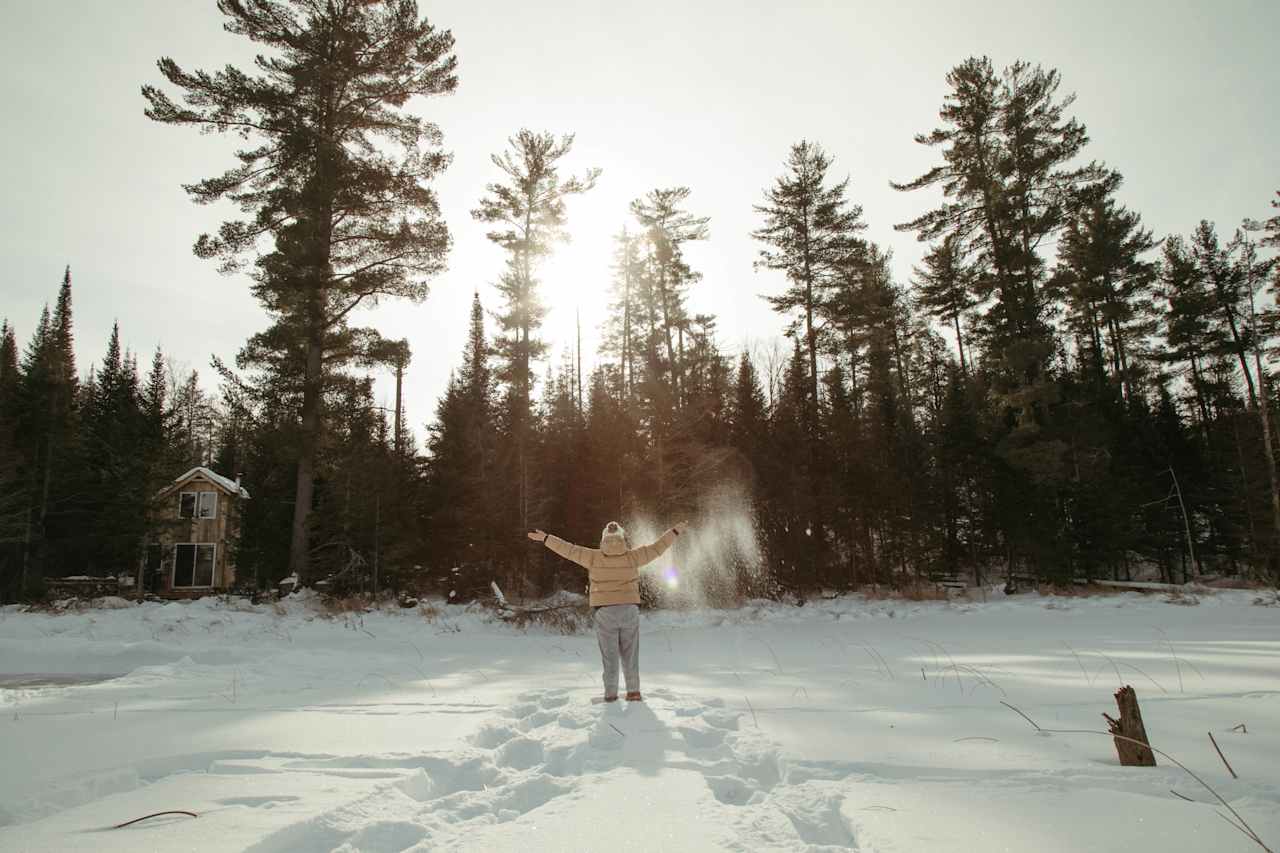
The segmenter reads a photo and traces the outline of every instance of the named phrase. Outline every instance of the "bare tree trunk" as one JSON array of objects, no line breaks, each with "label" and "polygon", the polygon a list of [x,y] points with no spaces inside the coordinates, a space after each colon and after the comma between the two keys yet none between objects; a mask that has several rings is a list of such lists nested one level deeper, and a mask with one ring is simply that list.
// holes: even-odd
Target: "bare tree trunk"
[{"label": "bare tree trunk", "polygon": [[671,330],[670,310],[665,279],[665,268],[660,264],[659,288],[667,353],[670,365],[672,380],[671,385],[674,405],[678,411],[680,405],[680,364],[675,348]]},{"label": "bare tree trunk", "polygon": [[631,296],[632,246],[624,226],[623,235],[623,273],[624,277],[622,361],[622,393],[627,400],[633,396],[634,368],[632,363],[631,340]]},{"label": "bare tree trunk", "polygon": [[396,365],[396,389],[394,435],[394,447],[397,459],[401,459],[403,450],[401,429],[402,411],[402,383],[404,370],[403,363],[398,361]]},{"label": "bare tree trunk", "polygon": [[18,591],[19,596],[25,596],[28,576],[31,535],[31,511],[29,507],[26,513],[26,522],[24,532],[20,579],[20,583]]},{"label": "bare tree trunk", "polygon": [[309,517],[313,500],[315,465],[315,459],[319,441],[322,388],[322,344],[319,330],[313,330],[307,344],[307,357],[301,420],[301,443],[296,480],[295,499],[290,549],[289,568],[301,578],[307,573],[309,566]]},{"label": "bare tree trunk", "polygon": [[1246,468],[1246,464],[1241,441],[1239,419],[1233,416],[1232,421],[1238,463],[1242,485],[1242,495],[1249,532],[1250,542],[1255,551],[1255,556],[1259,545],[1251,498],[1251,493]]},{"label": "bare tree trunk", "polygon": [[1188,550],[1190,553],[1193,569],[1197,574],[1202,574],[1203,572],[1195,553],[1193,540],[1189,523],[1189,519],[1175,471],[1170,466],[1169,471],[1173,479],[1176,494],[1178,498],[1184,523],[1184,529]]},{"label": "bare tree trunk", "polygon": [[957,311],[953,316],[953,320],[956,334],[962,377],[967,378],[967,366],[960,320],[960,312]]},{"label": "bare tree trunk", "polygon": [[1262,423],[1272,508],[1273,539],[1268,554],[1268,565],[1274,575],[1277,570],[1277,555],[1280,548],[1280,485],[1277,481],[1275,453],[1271,428],[1268,382],[1262,363],[1260,338],[1257,333],[1253,291],[1252,267],[1250,267],[1248,286],[1250,290],[1251,329],[1253,333],[1254,353],[1260,399],[1259,415]]},{"label": "bare tree trunk", "polygon": [[[37,563],[41,577],[45,576],[48,568],[47,563],[48,556],[47,539],[47,519],[53,460],[53,440],[51,434],[46,443],[46,455],[39,511],[39,539],[41,546],[41,558]],[[26,538],[27,546],[24,550],[22,591],[25,595],[28,581],[28,562],[27,555],[30,550],[30,515],[28,521]]]}]

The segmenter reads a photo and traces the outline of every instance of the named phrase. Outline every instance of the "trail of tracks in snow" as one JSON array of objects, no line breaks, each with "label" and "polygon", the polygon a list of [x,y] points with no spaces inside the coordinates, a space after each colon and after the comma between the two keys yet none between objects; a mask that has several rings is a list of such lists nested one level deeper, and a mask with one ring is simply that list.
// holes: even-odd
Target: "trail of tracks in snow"
[{"label": "trail of tracks in snow", "polygon": [[337,849],[390,853],[412,848],[426,850],[477,849],[477,834],[489,826],[515,821],[557,800],[586,797],[602,777],[623,773],[641,774],[656,791],[662,788],[663,770],[692,772],[701,778],[708,794],[723,810],[718,819],[729,831],[725,840],[738,849],[807,849],[808,844],[858,850],[855,828],[841,810],[844,796],[817,773],[801,774],[794,784],[787,781],[788,766],[776,747],[755,730],[740,727],[741,715],[715,700],[697,703],[660,689],[649,694],[649,704],[581,705],[581,690],[548,689],[521,693],[511,707],[483,723],[463,749],[417,756],[308,757],[278,762],[278,771],[330,773],[388,771],[399,777],[359,799],[276,831],[250,848],[255,853],[304,849]]}]

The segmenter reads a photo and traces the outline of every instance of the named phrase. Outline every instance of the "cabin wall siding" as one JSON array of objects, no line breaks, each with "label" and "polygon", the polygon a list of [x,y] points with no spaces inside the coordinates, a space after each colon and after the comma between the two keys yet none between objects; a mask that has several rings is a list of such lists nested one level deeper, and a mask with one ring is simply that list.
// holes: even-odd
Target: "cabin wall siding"
[{"label": "cabin wall siding", "polygon": [[[158,511],[162,521],[171,522],[163,527],[158,539],[161,549],[160,575],[164,594],[175,597],[197,596],[211,590],[205,587],[172,587],[177,544],[212,544],[217,546],[215,552],[212,590],[224,590],[234,585],[236,580],[236,571],[231,555],[238,532],[239,496],[230,495],[220,486],[200,475],[195,475],[187,480],[171,485],[160,496]],[[217,497],[214,519],[195,518],[185,519],[180,518],[180,495],[184,492],[213,492]]]}]

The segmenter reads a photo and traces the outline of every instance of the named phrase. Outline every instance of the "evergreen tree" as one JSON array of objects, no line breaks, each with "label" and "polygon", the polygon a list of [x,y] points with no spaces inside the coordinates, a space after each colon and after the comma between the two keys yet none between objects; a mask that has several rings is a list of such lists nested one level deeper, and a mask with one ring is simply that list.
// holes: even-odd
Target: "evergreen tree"
[{"label": "evergreen tree", "polygon": [[768,419],[768,407],[756,368],[747,352],[743,351],[740,356],[733,387],[733,395],[728,417],[728,442],[753,466],[763,460],[767,437]]},{"label": "evergreen tree", "polygon": [[612,298],[602,334],[601,353],[614,356],[618,360],[617,397],[623,400],[631,400],[636,394],[636,366],[639,355],[637,341],[643,338],[643,329],[651,326],[654,318],[645,317],[645,303],[642,297],[642,286],[646,272],[641,250],[641,240],[625,228],[614,238],[616,246],[613,265]]},{"label": "evergreen tree", "polygon": [[[532,511],[536,527],[565,531],[564,536],[572,541],[592,541],[604,523],[597,523],[599,508],[593,508],[589,516],[586,504],[586,479],[581,464],[587,457],[587,445],[582,414],[576,403],[574,361],[566,352],[555,372],[549,373],[542,398],[534,466],[539,487],[539,499]],[[544,594],[563,586],[563,581],[576,570],[543,550],[535,562],[538,571],[526,579],[534,594]]]},{"label": "evergreen tree", "polygon": [[19,394],[22,378],[19,370],[16,335],[6,318],[0,325],[0,601],[8,602],[17,597],[17,587],[29,515],[29,497],[22,474],[22,459],[17,438]]},{"label": "evergreen tree", "polygon": [[761,250],[758,266],[783,271],[791,286],[781,295],[767,297],[774,310],[784,314],[799,312],[788,327],[788,334],[797,335],[803,328],[804,346],[809,363],[810,413],[816,413],[819,397],[818,355],[822,347],[820,318],[841,271],[859,251],[861,244],[856,235],[866,227],[860,220],[862,210],[847,199],[849,179],[827,187],[827,173],[832,160],[819,145],[803,140],[793,145],[786,166],[789,171],[765,192],[765,204],[753,207],[766,223],[751,236],[769,246]]},{"label": "evergreen tree", "polygon": [[545,311],[538,298],[538,265],[558,242],[566,240],[566,199],[592,189],[600,170],[589,170],[581,177],[561,178],[559,161],[570,152],[574,140],[571,134],[557,140],[552,134],[521,130],[509,140],[510,149],[491,158],[504,175],[503,182],[491,183],[472,216],[495,227],[487,237],[507,252],[507,269],[496,284],[505,304],[497,316],[501,331],[494,347],[501,364],[497,379],[506,385],[503,419],[511,450],[506,473],[515,484],[512,503],[502,513],[508,536],[514,538],[523,530],[528,530],[533,509],[529,466],[532,447],[532,363],[545,352],[546,346],[537,336]]},{"label": "evergreen tree", "polygon": [[[19,377],[15,331],[6,318],[0,325],[0,394],[10,395],[15,393]],[[12,404],[12,397],[6,396],[5,401]],[[12,408],[6,405],[5,412],[12,412]]]},{"label": "evergreen tree", "polygon": [[760,531],[780,588],[797,595],[816,586],[818,548],[814,538],[818,493],[814,486],[814,471],[808,458],[795,454],[795,447],[803,446],[808,432],[808,401],[811,393],[808,378],[808,363],[799,339],[795,338],[778,400],[770,413],[770,442],[767,453],[769,469],[764,478],[764,498],[767,508]]},{"label": "evergreen tree", "polygon": [[868,459],[862,424],[854,408],[845,371],[838,361],[824,377],[826,403],[822,411],[822,428],[828,442],[826,475],[823,479],[824,491],[820,499],[830,504],[829,517],[835,542],[835,560],[827,567],[830,572],[829,582],[838,587],[852,588],[858,583],[873,579],[868,570],[871,559],[870,550],[866,546],[869,512],[866,504]]},{"label": "evergreen tree", "polygon": [[1218,336],[1236,359],[1246,386],[1250,408],[1257,408],[1257,395],[1254,380],[1247,363],[1247,352],[1252,345],[1251,332],[1242,315],[1243,303],[1247,296],[1244,266],[1233,257],[1232,247],[1221,247],[1213,224],[1202,220],[1191,239],[1190,248],[1199,276],[1206,286],[1219,330]]},{"label": "evergreen tree", "polygon": [[198,256],[223,259],[223,270],[234,270],[264,236],[274,238],[274,249],[257,258],[253,293],[274,318],[273,328],[253,341],[260,359],[273,350],[289,354],[288,378],[302,386],[289,566],[305,573],[311,552],[309,527],[323,426],[323,400],[328,382],[343,365],[367,355],[372,333],[355,333],[346,326],[351,310],[384,297],[425,298],[427,280],[442,270],[450,238],[429,183],[447,164],[438,127],[401,110],[411,97],[447,94],[456,88],[453,36],[420,18],[414,1],[318,5],[301,0],[268,3],[220,0],[226,29],[274,51],[257,62],[263,74],[255,78],[234,67],[215,73],[185,72],[169,57],[159,60],[160,73],[184,94],[185,107],[154,86],[143,86],[148,117],[163,123],[192,125],[256,139],[258,144],[238,152],[239,166],[186,188],[198,204],[230,199],[247,217],[225,223],[216,236],[204,235],[195,243]]},{"label": "evergreen tree", "polygon": [[1134,399],[1134,361],[1143,340],[1154,331],[1154,309],[1151,301],[1156,266],[1142,257],[1157,245],[1150,232],[1141,228],[1139,215],[1117,205],[1111,195],[1085,199],[1070,217],[1059,245],[1059,286],[1063,287],[1076,332],[1088,340],[1097,370],[1107,370],[1123,387],[1125,399]]},{"label": "evergreen tree", "polygon": [[632,201],[629,209],[645,232],[648,244],[649,286],[649,313],[656,319],[660,318],[670,374],[670,394],[677,410],[683,403],[683,335],[688,319],[685,313],[685,290],[702,277],[684,261],[683,244],[707,239],[709,217],[695,217],[682,208],[690,193],[688,186],[652,190],[643,197]]},{"label": "evergreen tree", "polygon": [[430,543],[438,568],[457,569],[463,576],[457,580],[468,590],[483,588],[492,579],[496,560],[506,553],[499,538],[505,529],[489,510],[500,487],[501,472],[497,464],[493,379],[489,366],[490,348],[484,330],[484,313],[477,293],[473,298],[468,339],[465,347],[461,368],[451,376],[450,383],[437,408],[436,419],[429,430],[427,476]]},{"label": "evergreen tree", "polygon": [[142,390],[140,403],[143,420],[143,434],[148,458],[150,462],[148,480],[154,491],[159,489],[164,475],[161,470],[168,461],[165,453],[171,416],[167,407],[167,379],[163,354],[158,345],[152,359],[145,386]]},{"label": "evergreen tree", "polygon": [[966,260],[967,251],[963,239],[955,234],[948,234],[925,254],[923,267],[915,268],[915,285],[917,302],[928,314],[951,324],[955,333],[961,373],[967,376],[969,368],[965,353],[963,321],[966,313],[977,301],[976,289],[979,270]]},{"label": "evergreen tree", "polygon": [[83,434],[84,464],[81,471],[89,491],[87,512],[91,520],[86,537],[89,566],[101,572],[133,574],[146,528],[147,481],[146,448],[137,376],[132,361],[121,352],[118,322],[113,327],[105,355],[97,371],[86,401]]},{"label": "evergreen tree", "polygon": [[79,384],[75,369],[71,279],[69,266],[65,271],[53,315],[45,307],[36,330],[23,355],[20,371],[22,379],[18,389],[17,441],[22,458],[21,469],[29,500],[30,524],[23,536],[27,544],[20,574],[20,587],[25,593],[40,585],[43,577],[78,567],[85,554],[76,551],[76,537],[85,524],[80,514],[82,492],[74,480],[78,458],[78,422]]},{"label": "evergreen tree", "polygon": [[172,447],[175,465],[179,474],[195,466],[210,466],[216,447],[218,420],[218,413],[214,399],[201,387],[199,373],[193,370],[183,378],[171,377],[172,387],[170,393],[173,414]]},{"label": "evergreen tree", "polygon": [[1207,368],[1214,357],[1225,349],[1226,343],[1219,331],[1210,321],[1213,307],[1212,297],[1189,249],[1180,237],[1174,236],[1165,240],[1160,271],[1161,296],[1166,320],[1164,335],[1166,343],[1164,359],[1169,363],[1185,365],[1191,395],[1202,429],[1207,436],[1213,421]]},{"label": "evergreen tree", "polygon": [[1007,402],[1026,425],[1043,416],[1054,394],[1047,375],[1055,349],[1049,318],[1050,299],[1045,287],[1045,264],[1038,247],[1062,227],[1070,202],[1094,184],[1106,187],[1114,176],[1095,164],[1072,168],[1068,165],[1088,143],[1084,126],[1065,115],[1075,96],[1058,99],[1059,73],[1018,61],[997,77],[987,57],[968,59],[947,75],[952,90],[939,113],[945,126],[916,137],[917,143],[943,147],[943,163],[913,181],[892,186],[905,191],[941,186],[947,200],[941,206],[895,228],[915,231],[921,240],[934,240],[950,234],[975,241],[983,264],[990,267],[994,303],[984,318],[985,345],[1001,365]]}]

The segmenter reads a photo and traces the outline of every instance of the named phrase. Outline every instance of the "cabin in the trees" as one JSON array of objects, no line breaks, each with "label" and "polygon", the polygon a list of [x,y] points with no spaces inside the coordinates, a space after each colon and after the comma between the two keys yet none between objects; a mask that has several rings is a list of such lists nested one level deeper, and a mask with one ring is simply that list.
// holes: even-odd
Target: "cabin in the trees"
[{"label": "cabin in the trees", "polygon": [[204,467],[195,467],[183,474],[157,494],[155,503],[159,534],[148,544],[141,580],[142,591],[167,597],[195,597],[232,588],[236,581],[233,548],[239,533],[240,501],[249,499],[249,493],[240,483],[239,476],[234,481]]}]

